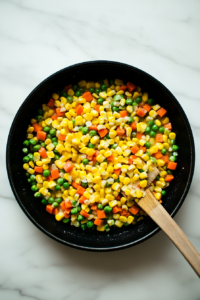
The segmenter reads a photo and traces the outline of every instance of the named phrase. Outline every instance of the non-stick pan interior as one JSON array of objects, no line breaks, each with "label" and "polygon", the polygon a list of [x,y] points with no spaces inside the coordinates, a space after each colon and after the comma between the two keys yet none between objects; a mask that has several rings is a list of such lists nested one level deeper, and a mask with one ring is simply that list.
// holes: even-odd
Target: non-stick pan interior
[{"label": "non-stick pan interior", "polygon": [[21,207],[32,222],[45,233],[56,240],[67,245],[82,249],[102,251],[118,249],[137,244],[151,236],[159,230],[156,224],[148,217],[134,225],[119,229],[112,230],[108,233],[104,232],[86,231],[56,221],[54,216],[46,213],[45,208],[38,199],[34,198],[33,194],[22,167],[23,161],[22,144],[26,137],[26,130],[29,123],[30,119],[36,116],[37,109],[44,103],[48,102],[53,92],[57,91],[69,84],[73,84],[83,79],[92,81],[106,78],[111,79],[120,78],[125,82],[129,81],[141,87],[143,91],[147,91],[150,97],[157,103],[163,106],[168,112],[168,116],[177,135],[177,141],[176,143],[179,147],[178,165],[175,174],[175,178],[166,190],[166,195],[162,198],[164,207],[169,213],[173,215],[177,212],[185,198],[189,189],[193,175],[195,158],[193,137],[189,123],[185,114],[179,103],[171,93],[158,81],[146,73],[138,69],[131,66],[115,62],[98,61],[86,62],[69,67],[57,72],[46,79],[33,90],[23,103],[18,111],[11,127],[7,145],[7,167],[10,183],[16,198]]}]

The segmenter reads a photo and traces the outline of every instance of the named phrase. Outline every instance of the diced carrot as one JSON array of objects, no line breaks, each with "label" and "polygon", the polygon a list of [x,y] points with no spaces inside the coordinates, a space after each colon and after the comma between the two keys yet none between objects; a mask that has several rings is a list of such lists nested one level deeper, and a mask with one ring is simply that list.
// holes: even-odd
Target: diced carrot
[{"label": "diced carrot", "polygon": [[35,132],[40,131],[43,129],[42,126],[41,126],[37,123],[33,123],[35,124],[32,124],[34,128],[34,130]]},{"label": "diced carrot", "polygon": [[48,156],[47,157],[47,153],[45,149],[46,148],[41,147],[38,152],[39,152],[40,156],[43,158],[47,158]]},{"label": "diced carrot", "polygon": [[65,201],[61,202],[60,205],[61,209],[65,210],[66,206],[65,208]]},{"label": "diced carrot", "polygon": [[125,91],[127,88],[127,86],[126,85],[122,85],[120,88],[120,90],[121,90]]},{"label": "diced carrot", "polygon": [[51,175],[50,174],[47,178],[46,176],[48,182],[53,180],[52,179]]},{"label": "diced carrot", "polygon": [[148,113],[151,109],[151,106],[150,105],[146,103],[143,107]]},{"label": "diced carrot", "polygon": [[168,124],[164,125],[165,128],[169,130],[172,130],[172,126],[171,123],[166,123]]},{"label": "diced carrot", "polygon": [[83,107],[80,103],[75,109],[75,111],[77,115],[81,115],[81,114],[83,111]]},{"label": "diced carrot", "polygon": [[139,149],[139,148],[136,144],[131,148],[131,151],[134,155]]},{"label": "diced carrot", "polygon": [[108,131],[107,129],[100,129],[102,130],[98,130],[98,132],[101,138],[102,138],[107,135]]},{"label": "diced carrot", "polygon": [[136,138],[141,139],[144,134],[144,133],[137,132],[136,134]]},{"label": "diced carrot", "polygon": [[97,216],[99,219],[103,219],[106,218],[106,214],[105,214],[104,210],[97,210]]},{"label": "diced carrot", "polygon": [[52,97],[47,104],[49,107],[54,108],[54,99]]},{"label": "diced carrot", "polygon": [[56,108],[56,112],[58,117],[63,117],[65,115],[65,111],[61,111],[60,112],[61,108]]},{"label": "diced carrot", "polygon": [[119,176],[121,172],[121,168],[114,170],[114,173],[118,176]]},{"label": "diced carrot", "polygon": [[136,122],[132,122],[130,126],[131,126],[131,127],[134,132],[137,128],[137,126]]},{"label": "diced carrot", "polygon": [[119,136],[123,136],[125,133],[125,129],[121,129],[119,126],[116,131],[117,131],[117,135]]},{"label": "diced carrot", "polygon": [[115,214],[122,211],[122,208],[117,206],[115,206],[114,208],[113,206],[112,212]]},{"label": "diced carrot", "polygon": [[53,214],[54,207],[51,205],[49,203],[46,207],[46,211],[51,214]]},{"label": "diced carrot", "polygon": [[165,181],[170,182],[174,179],[174,176],[172,175],[168,175],[165,177]]},{"label": "diced carrot", "polygon": [[94,108],[99,114],[100,112],[100,105],[96,105]]},{"label": "diced carrot", "polygon": [[91,125],[89,128],[89,130],[93,130],[97,131],[98,129],[97,130],[97,125]]},{"label": "diced carrot", "polygon": [[79,199],[79,203],[81,204],[85,204],[84,203],[87,198],[86,197],[82,195]]},{"label": "diced carrot", "polygon": [[52,180],[56,179],[60,177],[59,172],[59,170],[57,169],[53,169],[55,170],[51,170],[51,174]]},{"label": "diced carrot", "polygon": [[58,117],[56,113],[51,117],[52,120],[56,120]]},{"label": "diced carrot", "polygon": [[163,108],[159,108],[161,109],[157,110],[157,114],[161,117],[162,117],[168,112]]},{"label": "diced carrot", "polygon": [[65,93],[66,92],[70,89],[72,88],[72,84],[65,86],[64,91],[65,89]]},{"label": "diced carrot", "polygon": [[134,159],[136,159],[138,157],[134,155],[131,155],[128,160],[129,164],[132,164]]},{"label": "diced carrot", "polygon": [[165,155],[161,158],[166,162],[164,163],[168,163],[169,161],[169,156],[167,155]]},{"label": "diced carrot", "polygon": [[97,218],[94,222],[95,225],[100,226],[102,225],[104,221]]},{"label": "diced carrot", "polygon": [[75,189],[78,189],[80,186],[80,184],[79,184],[74,181],[73,180],[72,185]]},{"label": "diced carrot", "polygon": [[91,161],[93,160],[93,156],[86,156],[87,159]]},{"label": "diced carrot", "polygon": [[169,160],[167,167],[167,168],[171,170],[175,170],[177,166],[177,163],[170,161]]},{"label": "diced carrot", "polygon": [[115,197],[116,200],[120,200],[121,198],[119,195]]},{"label": "diced carrot", "polygon": [[65,141],[66,137],[66,135],[62,135],[61,132],[58,137],[58,140]]},{"label": "diced carrot", "polygon": [[92,210],[96,211],[97,209],[97,203],[96,205],[92,205],[91,207],[91,211]]},{"label": "diced carrot", "polygon": [[144,108],[139,107],[136,113],[137,113],[138,116],[143,117],[144,117],[147,112]]},{"label": "diced carrot", "polygon": [[82,97],[86,99],[87,102],[91,102],[93,99],[93,97],[89,91],[85,92],[82,94]]},{"label": "diced carrot", "polygon": [[140,148],[143,152],[144,154],[146,151],[146,147],[142,146],[140,146]]},{"label": "diced carrot", "polygon": [[95,164],[97,160],[96,157],[94,157],[92,158],[93,164]]},{"label": "diced carrot", "polygon": [[158,151],[158,152],[154,154],[154,157],[157,159],[161,159],[163,156],[161,152],[162,151]]},{"label": "diced carrot", "polygon": [[71,208],[73,207],[70,201],[68,200],[66,201],[65,202],[65,207],[66,209]]},{"label": "diced carrot", "polygon": [[54,208],[53,214],[56,215],[57,215],[59,211],[58,208]]},{"label": "diced carrot", "polygon": [[128,210],[134,215],[135,215],[139,212],[140,208],[134,205]]},{"label": "diced carrot", "polygon": [[40,140],[45,141],[46,137],[46,132],[42,131],[37,131],[37,138]]},{"label": "diced carrot", "polygon": [[94,156],[97,157],[99,155],[100,151],[98,150],[96,150]]},{"label": "diced carrot", "polygon": [[131,214],[126,211],[126,210],[122,210],[120,213],[121,216],[125,216],[126,217],[130,215]]},{"label": "diced carrot", "polygon": [[127,116],[127,111],[125,109],[124,111],[120,111],[120,115],[122,119],[123,118]]},{"label": "diced carrot", "polygon": [[82,194],[86,191],[85,190],[82,186],[79,186],[76,192],[80,195],[84,195]]},{"label": "diced carrot", "polygon": [[161,143],[163,142],[163,134],[156,134],[156,142]]},{"label": "diced carrot", "polygon": [[41,167],[35,166],[34,170],[36,171],[34,172],[43,173],[43,167]]},{"label": "diced carrot", "polygon": [[69,215],[65,210],[64,215],[64,217],[68,219],[70,217],[70,213]]},{"label": "diced carrot", "polygon": [[69,213],[70,215],[72,207],[68,207],[70,208],[66,208],[65,211],[68,215]]},{"label": "diced carrot", "polygon": [[113,153],[111,156],[107,157],[107,162],[109,162],[109,163],[114,161],[114,158]]},{"label": "diced carrot", "polygon": [[89,216],[89,214],[83,210],[81,210],[80,214],[86,218],[90,217]]},{"label": "diced carrot", "polygon": [[72,171],[74,167],[73,163],[71,161],[67,161],[63,167],[66,172],[68,173]]},{"label": "diced carrot", "polygon": [[133,83],[129,82],[127,83],[127,87],[129,91],[130,92],[134,91],[136,88],[136,87]]}]

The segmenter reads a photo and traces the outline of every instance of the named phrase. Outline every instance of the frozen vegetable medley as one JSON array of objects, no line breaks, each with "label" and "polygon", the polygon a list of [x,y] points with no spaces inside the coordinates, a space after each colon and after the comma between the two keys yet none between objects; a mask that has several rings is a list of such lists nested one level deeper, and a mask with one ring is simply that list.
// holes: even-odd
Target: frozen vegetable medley
[{"label": "frozen vegetable medley", "polygon": [[142,91],[140,87],[130,82],[124,82],[120,79],[110,80],[105,79],[94,82],[82,80],[76,84],[65,86],[63,90],[56,92],[39,108],[36,116],[29,122],[26,139],[23,143],[23,167],[35,197],[45,206],[48,213],[55,215],[55,219],[83,229],[94,229],[107,232],[112,228],[128,226],[142,220],[146,214],[138,207],[137,203],[145,194],[145,188],[149,186],[158,201],[162,204],[162,198],[166,193],[166,189],[174,177],[173,172],[176,168],[176,164],[178,146],[175,141],[176,135],[172,130],[172,125],[165,109],[148,96],[148,92]]}]

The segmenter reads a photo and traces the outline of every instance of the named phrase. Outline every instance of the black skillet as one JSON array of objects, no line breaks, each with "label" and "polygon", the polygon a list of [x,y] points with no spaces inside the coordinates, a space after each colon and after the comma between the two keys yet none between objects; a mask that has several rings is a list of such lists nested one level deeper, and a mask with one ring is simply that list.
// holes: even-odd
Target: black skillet
[{"label": "black skillet", "polygon": [[91,61],[77,64],[63,69],[50,76],[37,86],[27,97],[19,109],[13,121],[7,141],[6,160],[8,176],[10,184],[16,199],[26,215],[40,230],[50,237],[59,242],[69,246],[84,250],[99,251],[106,251],[122,249],[131,246],[135,245],[151,237],[161,229],[148,217],[134,225],[119,229],[113,230],[109,232],[85,231],[61,222],[57,222],[54,217],[46,212],[44,207],[38,199],[34,197],[22,167],[23,161],[22,144],[26,137],[26,130],[31,118],[35,116],[38,108],[40,108],[43,103],[47,103],[53,92],[57,91],[69,84],[74,84],[83,79],[92,81],[104,78],[113,79],[117,78],[132,82],[141,87],[143,91],[147,91],[151,97],[168,111],[168,115],[173,125],[173,129],[177,135],[177,143],[179,147],[178,165],[175,174],[175,178],[167,189],[166,195],[162,198],[164,207],[172,217],[175,215],[181,206],[189,190],[193,176],[195,160],[195,151],[193,135],[189,122],[180,104],[167,88],[157,80],[148,74],[141,70],[126,64],[109,61]]}]

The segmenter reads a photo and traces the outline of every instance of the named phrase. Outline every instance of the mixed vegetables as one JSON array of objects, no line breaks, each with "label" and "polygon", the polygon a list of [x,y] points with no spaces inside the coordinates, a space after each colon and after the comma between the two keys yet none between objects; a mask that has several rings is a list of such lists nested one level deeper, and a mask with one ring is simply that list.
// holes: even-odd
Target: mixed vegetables
[{"label": "mixed vegetables", "polygon": [[22,150],[25,155],[23,159],[23,166],[35,197],[41,199],[41,203],[45,205],[47,212],[54,215],[57,221],[62,221],[83,229],[90,228],[108,232],[111,227],[120,227],[135,224],[146,215],[137,205],[138,200],[145,195],[145,188],[149,185],[157,200],[162,203],[161,199],[166,193],[165,189],[174,178],[173,173],[177,165],[176,161],[178,147],[175,143],[176,134],[172,130],[172,126],[169,119],[166,115],[167,111],[148,97],[148,92],[142,92],[140,87],[130,82],[124,83],[121,79],[109,80],[94,82],[82,80],[77,84],[67,86],[61,91],[54,93],[47,104],[43,104],[35,119],[31,119],[31,123],[27,130],[27,139],[23,142],[24,147]]}]

